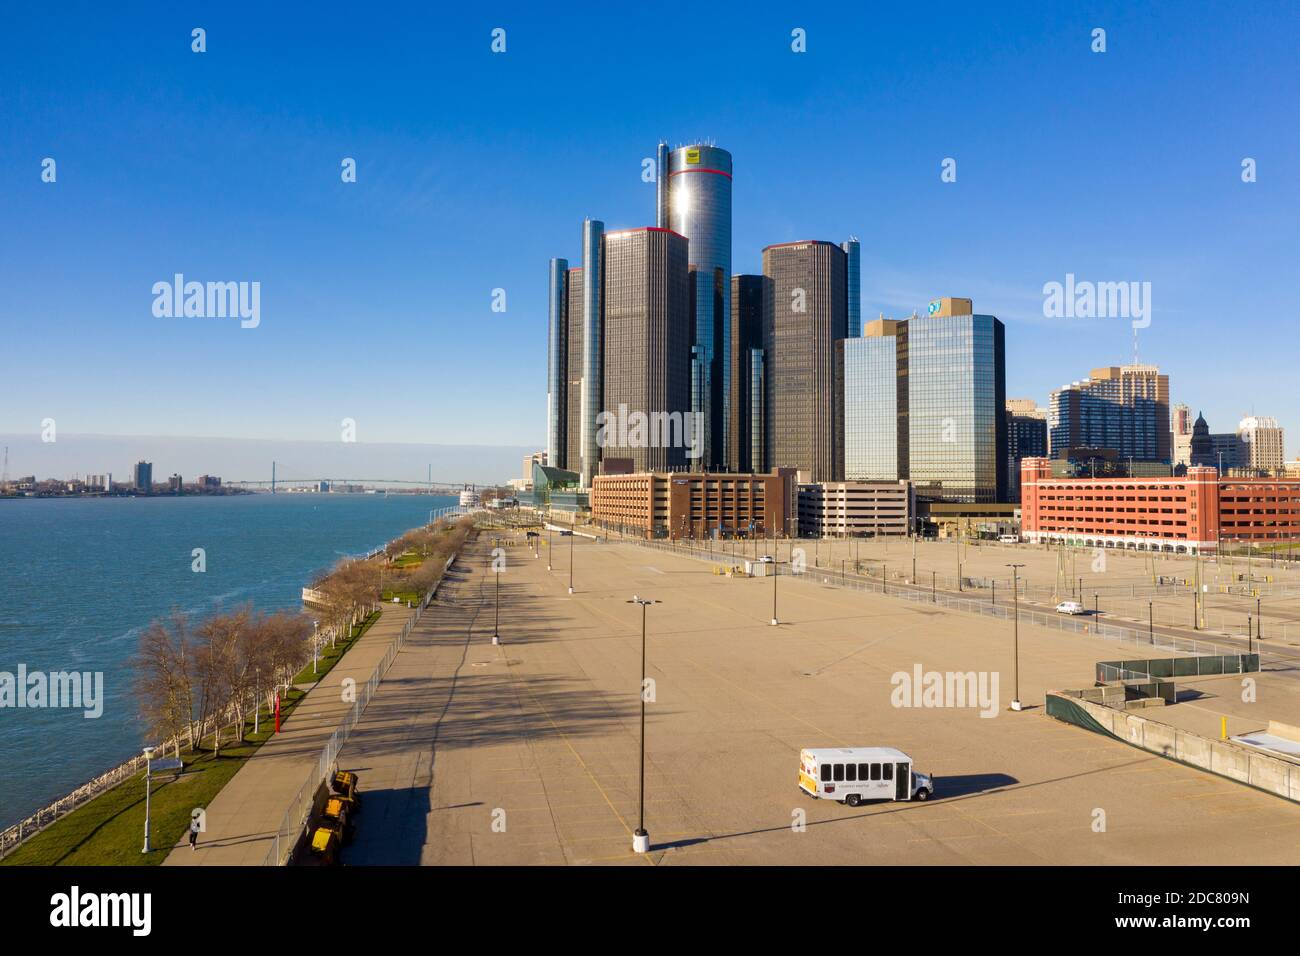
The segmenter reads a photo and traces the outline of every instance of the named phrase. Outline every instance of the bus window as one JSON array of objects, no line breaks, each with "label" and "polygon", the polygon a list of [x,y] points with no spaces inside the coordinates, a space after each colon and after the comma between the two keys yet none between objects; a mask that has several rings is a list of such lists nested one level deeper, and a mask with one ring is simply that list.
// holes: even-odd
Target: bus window
[{"label": "bus window", "polygon": [[846,782],[856,782],[857,778],[856,769],[857,771],[857,765],[852,763],[846,764]]},{"label": "bus window", "polygon": [[827,782],[831,781],[831,766],[828,762],[820,765],[820,780],[823,782]]},{"label": "bus window", "polygon": [[861,781],[865,781],[869,780],[869,764],[864,763],[858,765],[858,779]]},{"label": "bus window", "polygon": [[834,782],[842,782],[844,778],[844,765],[842,764],[838,763],[833,765],[834,774],[833,775]]},{"label": "bus window", "polygon": [[889,781],[893,779],[893,764],[887,763],[883,765],[883,780]]},{"label": "bus window", "polygon": [[871,763],[871,772],[870,779],[873,781],[879,781],[881,778],[881,766],[877,763]]}]

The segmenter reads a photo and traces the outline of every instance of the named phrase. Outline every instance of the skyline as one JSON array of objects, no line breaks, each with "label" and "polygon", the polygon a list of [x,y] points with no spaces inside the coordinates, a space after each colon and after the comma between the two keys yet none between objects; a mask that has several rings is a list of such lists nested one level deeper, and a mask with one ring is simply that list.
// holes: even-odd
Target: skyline
[{"label": "skyline", "polygon": [[[1279,337],[1269,315],[1285,297],[1298,226],[1284,214],[1300,195],[1287,167],[1298,135],[1283,106],[1297,82],[1284,68],[1292,11],[1263,11],[1275,29],[1246,28],[1211,8],[1199,19],[1161,10],[1142,20],[1114,6],[1078,14],[1016,7],[1015,31],[974,31],[981,18],[953,8],[937,19],[849,14],[820,18],[770,9],[737,22],[708,12],[700,27],[716,44],[715,97],[700,98],[688,70],[651,73],[644,84],[596,84],[584,111],[558,119],[554,106],[577,89],[583,55],[593,70],[690,47],[664,25],[606,11],[561,26],[525,10],[478,16],[411,13],[409,35],[427,38],[437,56],[392,62],[394,23],[377,19],[337,28],[268,13],[254,35],[238,12],[87,14],[77,34],[24,10],[4,40],[9,138],[0,148],[7,208],[0,267],[7,345],[0,369],[7,386],[0,432],[36,435],[48,416],[62,432],[329,441],[345,416],[358,422],[358,441],[545,447],[546,260],[557,255],[578,261],[582,217],[602,218],[610,231],[654,223],[655,187],[640,176],[660,137],[675,145],[701,135],[736,157],[732,274],[758,273],[763,246],[801,239],[862,240],[862,317],[903,317],[941,295],[967,296],[1007,324],[1007,394],[1047,404],[1048,393],[1098,368],[1132,361],[1132,332],[1127,320],[1045,319],[1043,284],[1066,280],[1151,282],[1154,320],[1141,334],[1141,358],[1171,376],[1171,403],[1185,402],[1224,432],[1248,412],[1276,416],[1292,435],[1285,457],[1296,457],[1300,401],[1286,392],[1288,349],[1255,345]],[[262,320],[256,329],[216,320],[154,318],[152,285],[179,272],[200,281],[260,281]],[[269,98],[255,79],[272,62],[285,65],[286,81]],[[507,53],[490,53],[490,31],[499,21],[509,32]],[[203,20],[209,51],[191,53],[188,30]],[[1090,29],[1107,28],[1107,53],[1088,51]],[[624,38],[617,55],[592,39],[614,29]],[[357,183],[339,181],[341,158],[357,158]],[[808,53],[790,51],[791,27],[807,29]],[[433,370],[403,366],[414,348],[428,353]],[[402,413],[383,399],[383,383],[403,389]],[[1259,182],[1241,183],[1239,163],[1257,159]],[[58,160],[57,183],[40,182],[44,156]],[[957,182],[939,181],[943,158],[957,158]],[[925,53],[967,72],[956,84]],[[507,290],[507,312],[490,311],[495,288]],[[881,38],[864,58],[861,36]],[[488,364],[499,387],[483,388]]]}]

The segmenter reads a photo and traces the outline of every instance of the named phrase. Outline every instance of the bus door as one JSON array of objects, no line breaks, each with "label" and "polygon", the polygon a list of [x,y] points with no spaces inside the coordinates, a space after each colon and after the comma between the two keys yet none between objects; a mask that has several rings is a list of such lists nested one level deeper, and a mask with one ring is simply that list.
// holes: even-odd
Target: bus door
[{"label": "bus door", "polygon": [[895,765],[895,800],[908,800],[910,797],[910,768],[909,764],[904,762]]}]

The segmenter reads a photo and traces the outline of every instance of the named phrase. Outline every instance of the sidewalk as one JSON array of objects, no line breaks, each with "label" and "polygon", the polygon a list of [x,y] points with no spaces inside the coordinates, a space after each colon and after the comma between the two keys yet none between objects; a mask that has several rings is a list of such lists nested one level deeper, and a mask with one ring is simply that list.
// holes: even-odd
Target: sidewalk
[{"label": "sidewalk", "polygon": [[197,851],[188,847],[188,834],[183,834],[162,865],[261,865],[270,851],[285,811],[317,763],[320,753],[353,704],[344,701],[341,691],[343,679],[352,678],[358,687],[364,685],[413,612],[402,605],[385,605],[381,617],[347,652],[332,670],[301,700],[278,734],[263,744],[206,808],[206,832],[200,834]]}]

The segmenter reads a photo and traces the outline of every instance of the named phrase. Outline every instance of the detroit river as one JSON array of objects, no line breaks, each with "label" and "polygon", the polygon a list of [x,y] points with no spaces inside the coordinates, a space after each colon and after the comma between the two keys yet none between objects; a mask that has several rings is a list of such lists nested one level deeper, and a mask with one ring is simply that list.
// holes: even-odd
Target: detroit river
[{"label": "detroit river", "polygon": [[[0,671],[16,673],[21,663],[30,671],[103,671],[104,697],[102,717],[87,720],[80,710],[0,708],[0,827],[7,826],[136,753],[145,741],[131,691],[131,665],[140,633],[149,622],[179,609],[195,616],[248,602],[263,610],[300,608],[300,593],[311,577],[343,556],[361,554],[426,521],[430,510],[456,504],[455,498],[426,495],[260,494],[212,497],[0,500]],[[206,572],[191,570],[196,547],[206,551]]]}]

